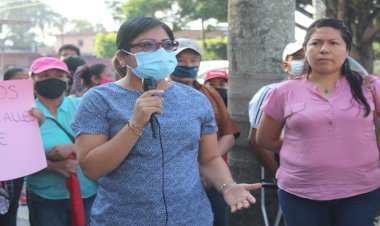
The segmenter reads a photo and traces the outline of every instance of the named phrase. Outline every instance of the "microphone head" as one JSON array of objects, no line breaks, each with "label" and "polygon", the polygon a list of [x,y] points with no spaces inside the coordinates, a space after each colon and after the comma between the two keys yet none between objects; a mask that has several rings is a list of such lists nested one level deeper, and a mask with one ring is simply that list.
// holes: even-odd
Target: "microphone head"
[{"label": "microphone head", "polygon": [[155,79],[150,77],[149,78],[145,78],[141,79],[143,80],[143,87],[144,91],[152,90],[157,89],[157,83]]}]

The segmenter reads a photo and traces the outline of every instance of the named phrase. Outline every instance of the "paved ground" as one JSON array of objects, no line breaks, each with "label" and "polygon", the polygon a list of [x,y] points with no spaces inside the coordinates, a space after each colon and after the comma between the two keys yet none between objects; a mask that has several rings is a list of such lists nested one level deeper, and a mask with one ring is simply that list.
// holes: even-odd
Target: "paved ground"
[{"label": "paved ground", "polygon": [[[30,226],[28,218],[28,209],[26,205],[22,206],[20,206],[18,210],[17,226]],[[375,226],[380,226],[379,218],[378,218],[374,225]]]},{"label": "paved ground", "polygon": [[26,205],[22,206],[20,206],[18,210],[17,226],[30,226],[28,218],[28,209]]}]

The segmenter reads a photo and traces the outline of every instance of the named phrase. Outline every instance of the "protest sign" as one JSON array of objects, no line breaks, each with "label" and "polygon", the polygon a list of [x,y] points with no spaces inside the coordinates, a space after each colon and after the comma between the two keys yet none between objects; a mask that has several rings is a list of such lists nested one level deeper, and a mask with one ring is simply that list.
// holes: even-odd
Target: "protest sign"
[{"label": "protest sign", "polygon": [[23,79],[21,80],[10,80],[0,82],[0,181],[17,178],[31,174],[46,168],[47,164],[39,128],[37,121],[29,112],[35,105],[32,79]]}]

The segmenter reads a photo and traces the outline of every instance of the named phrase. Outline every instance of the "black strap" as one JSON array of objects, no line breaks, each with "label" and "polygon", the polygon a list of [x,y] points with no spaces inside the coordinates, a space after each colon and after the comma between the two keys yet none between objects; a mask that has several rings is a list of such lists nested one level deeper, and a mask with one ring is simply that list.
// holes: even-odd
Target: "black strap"
[{"label": "black strap", "polygon": [[73,143],[75,143],[75,139],[74,136],[69,133],[56,119],[49,117],[45,117],[50,119],[57,124],[65,133],[70,139]]}]

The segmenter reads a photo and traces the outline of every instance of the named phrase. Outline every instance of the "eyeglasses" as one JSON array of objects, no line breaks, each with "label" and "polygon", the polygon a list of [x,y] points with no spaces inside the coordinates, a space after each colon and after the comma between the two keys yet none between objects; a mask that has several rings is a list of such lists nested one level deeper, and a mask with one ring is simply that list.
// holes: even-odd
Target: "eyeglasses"
[{"label": "eyeglasses", "polygon": [[157,42],[153,40],[145,40],[135,44],[130,44],[131,48],[134,47],[139,47],[145,52],[153,52],[159,49],[161,45],[166,51],[175,51],[178,47],[179,43],[177,41],[167,40],[161,42]]}]

